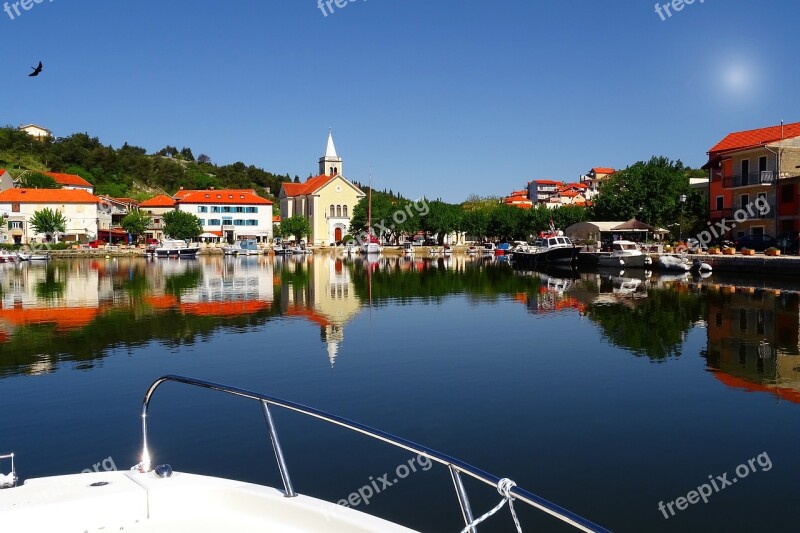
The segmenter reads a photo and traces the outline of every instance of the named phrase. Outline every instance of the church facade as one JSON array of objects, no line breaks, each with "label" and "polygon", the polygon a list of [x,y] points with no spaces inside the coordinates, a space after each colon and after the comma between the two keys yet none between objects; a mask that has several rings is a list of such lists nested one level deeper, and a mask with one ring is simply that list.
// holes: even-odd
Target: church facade
[{"label": "church facade", "polygon": [[350,223],[355,206],[366,194],[342,175],[342,159],[337,155],[331,131],[329,133],[325,155],[319,159],[319,175],[310,178],[302,183],[284,183],[279,194],[281,217],[285,219],[294,216],[301,216],[309,220],[311,231],[308,243],[315,245],[327,245],[340,242],[350,231]]}]

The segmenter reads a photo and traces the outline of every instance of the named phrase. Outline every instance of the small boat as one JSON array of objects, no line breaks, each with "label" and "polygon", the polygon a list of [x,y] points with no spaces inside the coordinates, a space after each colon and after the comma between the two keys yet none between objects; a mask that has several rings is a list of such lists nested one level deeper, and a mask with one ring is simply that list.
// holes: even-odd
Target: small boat
[{"label": "small boat", "polygon": [[293,253],[292,247],[285,243],[282,243],[275,246],[274,251],[275,255],[292,255]]},{"label": "small boat", "polygon": [[156,257],[161,258],[177,257],[180,258],[195,258],[197,254],[200,250],[199,246],[195,243],[191,245],[187,244],[184,240],[174,239],[165,239],[152,250]]},{"label": "small boat", "polygon": [[652,264],[652,259],[647,255],[643,253],[637,244],[631,241],[621,240],[612,242],[612,252],[599,256],[598,261],[598,266],[610,266],[628,268],[644,268]]},{"label": "small boat", "polygon": [[478,246],[472,245],[468,247],[467,251],[468,255],[474,255],[478,254],[479,250]]},{"label": "small boat", "polygon": [[711,265],[696,258],[692,263],[691,270],[695,272],[710,273],[713,269]]},{"label": "small boat", "polygon": [[381,251],[381,246],[376,242],[363,243],[361,247],[361,252],[364,254],[379,254]]},{"label": "small boat", "polygon": [[46,261],[50,260],[49,252],[34,252],[27,254],[27,261]]},{"label": "small boat", "polygon": [[[349,497],[350,505],[343,505],[306,495],[314,490],[305,486],[296,492],[272,412],[286,413],[338,427],[416,455],[409,462],[417,461],[425,471],[436,466],[448,471],[466,529],[475,531],[478,524],[502,510],[504,516],[495,516],[492,526],[512,517],[519,522],[514,506],[536,509],[581,531],[607,533],[606,529],[516,485],[511,479],[494,476],[463,461],[411,441],[321,410],[253,391],[180,376],[168,375],[158,379],[147,389],[141,409],[142,444],[140,462],[129,470],[97,471],[85,470],[79,474],[44,477],[17,485],[15,468],[12,462],[12,474],[3,477],[0,493],[0,520],[4,531],[16,532],[23,531],[223,531],[364,532],[409,533],[414,531],[395,522],[370,515],[356,508],[361,499],[368,504],[367,485]],[[151,401],[163,383],[179,384],[258,403],[263,413],[281,481],[279,488],[210,476],[176,471],[168,464],[157,462],[150,446],[154,428],[148,426]],[[474,492],[479,486],[498,503],[494,510],[477,519],[473,513],[467,486]],[[470,485],[465,486],[463,477],[469,477]]]},{"label": "small boat", "polygon": [[688,259],[682,258],[672,255],[660,255],[658,262],[660,268],[666,270],[688,272],[692,269],[692,265]]},{"label": "small boat", "polygon": [[0,250],[0,263],[15,263],[21,260],[18,254],[15,253],[11,253],[6,250]]},{"label": "small boat", "polygon": [[354,242],[355,241],[348,241],[345,248],[346,248],[346,252],[348,255],[352,255],[358,251],[358,248]]},{"label": "small boat", "polygon": [[405,242],[403,245],[403,250],[405,255],[413,255],[415,254],[415,250],[412,242]]},{"label": "small boat", "polygon": [[223,251],[225,255],[258,255],[262,252],[258,247],[258,242],[254,239],[246,239],[238,241],[232,245],[223,246]]},{"label": "small boat", "polygon": [[452,250],[451,246],[446,244],[443,248],[443,253],[446,255],[450,255],[452,254]]},{"label": "small boat", "polygon": [[488,242],[483,245],[483,254],[485,255],[489,255],[494,256],[495,254],[496,247],[494,243]]}]

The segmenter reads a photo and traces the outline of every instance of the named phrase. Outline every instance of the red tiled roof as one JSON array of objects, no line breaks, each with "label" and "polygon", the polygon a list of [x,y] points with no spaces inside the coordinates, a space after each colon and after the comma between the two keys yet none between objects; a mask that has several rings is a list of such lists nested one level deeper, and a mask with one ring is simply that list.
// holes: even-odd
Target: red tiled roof
[{"label": "red tiled roof", "polygon": [[560,195],[565,197],[572,198],[573,198],[579,195],[580,193],[573,191],[568,190],[564,190],[560,192]]},{"label": "red tiled roof", "polygon": [[172,197],[176,199],[181,199],[192,194],[197,193],[223,192],[230,193],[245,193],[256,194],[254,189],[222,189],[218,190],[214,189],[194,190],[191,190],[180,188]]},{"label": "red tiled roof", "polygon": [[93,185],[81,177],[77,175],[65,174],[61,173],[45,172],[44,175],[51,177],[59,184],[63,186],[75,186],[93,188]]},{"label": "red tiled roof", "polygon": [[765,144],[795,137],[800,137],[800,122],[796,123],[775,126],[751,130],[731,133],[716,145],[709,150],[709,155],[715,153],[755,148]]},{"label": "red tiled roof", "polygon": [[162,194],[155,197],[147,200],[138,205],[140,207],[147,208],[174,207],[176,201],[168,196]]},{"label": "red tiled roof", "polygon": [[43,203],[66,204],[98,204],[102,199],[82,189],[42,189],[12,188],[0,193],[0,203]]},{"label": "red tiled roof", "polygon": [[585,183],[569,183],[564,186],[566,187],[579,188],[584,189],[588,189],[589,185]]},{"label": "red tiled roof", "polygon": [[534,180],[533,183],[536,183],[540,185],[560,185],[562,182],[551,180]]},{"label": "red tiled roof", "polygon": [[612,174],[616,172],[615,169],[607,167],[595,167],[597,168],[592,168],[592,171],[596,174]]},{"label": "red tiled roof", "polygon": [[274,223],[278,222],[277,223],[281,222],[281,216],[279,215],[274,215],[273,217],[273,221]]},{"label": "red tiled roof", "polygon": [[321,188],[334,178],[336,176],[320,175],[308,179],[308,180],[302,183],[283,183],[282,186],[287,196],[298,196],[311,194]]},{"label": "red tiled roof", "polygon": [[208,190],[204,191],[180,191],[176,202],[183,204],[236,204],[259,205],[272,205],[272,202],[255,194],[252,190]]}]

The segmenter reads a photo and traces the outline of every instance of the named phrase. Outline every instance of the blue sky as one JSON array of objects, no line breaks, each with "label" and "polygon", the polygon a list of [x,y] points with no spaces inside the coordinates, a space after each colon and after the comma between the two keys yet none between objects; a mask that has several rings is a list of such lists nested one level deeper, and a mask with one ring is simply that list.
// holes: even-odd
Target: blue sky
[{"label": "blue sky", "polygon": [[[0,124],[38,123],[61,135],[85,131],[116,147],[126,141],[154,151],[166,145],[188,146],[220,163],[243,161],[277,173],[307,177],[324,151],[328,127],[332,127],[346,177],[365,182],[371,165],[376,187],[397,190],[411,197],[426,196],[461,202],[468,194],[504,195],[536,178],[574,180],[593,166],[623,167],[654,155],[665,155],[696,167],[705,163],[705,152],[728,132],[800,120],[797,96],[800,4],[793,0],[698,0],[662,21],[651,0],[502,1],[450,0],[356,0],[324,17],[315,0],[167,1],[45,0],[13,19],[0,11],[0,31],[5,47]],[[25,76],[41,58],[46,69],[38,79]]]}]

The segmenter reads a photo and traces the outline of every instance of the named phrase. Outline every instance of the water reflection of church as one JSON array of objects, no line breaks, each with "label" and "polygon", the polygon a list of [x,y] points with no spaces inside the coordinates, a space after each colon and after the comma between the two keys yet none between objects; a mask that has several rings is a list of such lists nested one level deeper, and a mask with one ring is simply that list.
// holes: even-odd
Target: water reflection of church
[{"label": "water reflection of church", "polygon": [[347,264],[341,258],[319,255],[313,259],[297,258],[285,259],[278,268],[282,268],[287,275],[282,278],[281,287],[281,313],[287,316],[301,317],[319,325],[321,339],[326,345],[330,365],[334,365],[340,348],[344,340],[344,326],[357,315],[361,307],[361,303],[356,293]]},{"label": "water reflection of church", "polygon": [[800,294],[751,288],[713,287],[708,290],[708,346],[706,357],[709,367],[717,371],[714,376],[728,386],[755,392],[769,392],[779,398],[800,403]]}]

